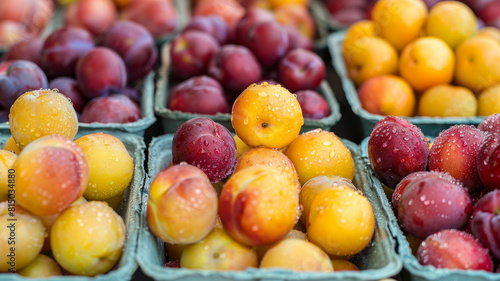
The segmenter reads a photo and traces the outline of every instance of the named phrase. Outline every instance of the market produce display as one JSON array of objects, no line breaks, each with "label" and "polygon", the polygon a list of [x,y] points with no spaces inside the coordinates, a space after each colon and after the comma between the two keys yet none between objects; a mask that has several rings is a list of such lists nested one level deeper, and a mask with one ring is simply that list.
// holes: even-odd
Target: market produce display
[{"label": "market produce display", "polygon": [[[426,140],[420,129],[402,118],[391,116],[385,118],[376,125],[367,144],[367,156],[375,175],[388,187],[394,189],[391,200],[393,210],[418,262],[423,265],[431,265],[437,268],[486,270],[490,272],[495,271],[497,254],[494,239],[499,235],[494,225],[494,211],[498,207],[496,201],[498,194],[496,188],[499,177],[496,164],[498,145],[498,113],[485,119],[478,127],[463,125],[456,125],[444,130],[431,142]],[[421,160],[416,164],[416,155],[422,155]]]},{"label": "market produce display", "polygon": [[[172,142],[172,164],[153,177],[149,191],[147,218],[149,229],[164,242],[168,261],[167,266],[197,269],[228,270],[243,270],[253,267],[269,268],[278,267],[301,271],[328,271],[358,269],[350,263],[337,262],[338,259],[349,259],[367,247],[373,237],[375,222],[372,205],[362,193],[352,182],[354,175],[354,162],[350,152],[333,132],[315,130],[300,134],[300,128],[304,121],[297,98],[284,87],[264,82],[260,84],[252,84],[239,95],[232,107],[232,121],[236,134],[233,138],[227,129],[208,118],[201,117],[188,120],[175,131]],[[217,167],[218,163],[223,163],[227,170]]]},{"label": "market produce display", "polygon": [[5,144],[2,151],[2,177],[6,180],[1,190],[1,197],[6,200],[1,203],[1,214],[0,248],[2,252],[0,271],[8,273],[16,272],[23,276],[40,278],[66,274],[86,275],[93,276],[106,273],[117,265],[124,249],[127,231],[123,217],[117,213],[124,198],[124,192],[131,184],[135,168],[134,160],[122,141],[115,136],[105,133],[95,133],[82,136],[75,139],[78,128],[76,113],[70,101],[62,94],[54,90],[27,91],[15,101],[10,110],[9,121],[12,136]]},{"label": "market produce display", "polygon": [[382,0],[375,3],[371,15],[371,20],[363,20],[355,22],[347,29],[342,45],[342,54],[348,76],[356,86],[361,107],[370,113],[382,115],[440,117],[461,117],[486,116],[500,112],[496,99],[498,90],[494,87],[500,80],[498,65],[500,61],[500,49],[498,45],[498,29],[494,27],[481,27],[473,10],[460,1],[441,1],[428,8],[422,0],[406,0],[402,1]]},{"label": "market produce display", "polygon": [[[192,17],[179,35],[173,39],[170,49],[170,83],[174,85],[170,91],[166,107],[173,111],[212,115],[229,112],[236,97],[251,84],[264,81],[274,84],[280,83],[293,93],[308,89],[314,94],[301,94],[300,102],[311,111],[318,111],[318,114],[308,114],[307,118],[320,119],[330,115],[331,111],[323,95],[317,93],[320,84],[325,77],[325,64],[319,56],[311,51],[316,30],[314,20],[304,3],[286,3],[274,4],[256,1],[240,2],[230,0],[198,1],[192,4]],[[211,99],[201,99],[208,92]]]}]

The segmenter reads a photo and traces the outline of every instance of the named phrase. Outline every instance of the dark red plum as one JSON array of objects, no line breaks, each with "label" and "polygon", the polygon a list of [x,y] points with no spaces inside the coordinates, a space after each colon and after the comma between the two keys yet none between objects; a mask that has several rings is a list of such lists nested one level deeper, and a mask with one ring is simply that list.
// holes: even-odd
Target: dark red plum
[{"label": "dark red plum", "polygon": [[256,24],[261,22],[272,21],[276,21],[274,14],[268,10],[261,8],[255,7],[247,9],[245,14],[237,23],[235,29],[235,43],[242,45],[246,40],[247,35],[252,27]]},{"label": "dark red plum", "polygon": [[4,55],[2,60],[27,60],[32,62],[40,66],[40,62],[41,52],[44,41],[38,37],[33,38],[27,38],[19,41],[12,46]]},{"label": "dark red plum", "polygon": [[500,114],[496,113],[498,114],[494,114],[487,117],[479,124],[478,129],[484,132],[491,133],[500,133]]},{"label": "dark red plum", "polygon": [[75,111],[80,112],[83,108],[87,102],[80,89],[77,82],[74,78],[68,77],[59,77],[50,81],[49,86],[50,89],[57,89],[61,93],[70,99]]},{"label": "dark red plum", "polygon": [[206,16],[197,16],[191,19],[188,24],[184,27],[183,32],[191,30],[203,31],[208,33],[212,35],[221,45],[228,43],[229,39],[229,33],[230,35],[229,29],[227,23],[217,16],[213,15],[208,15]]},{"label": "dark red plum", "polygon": [[158,53],[154,39],[151,34],[146,28],[139,24],[131,21],[118,21],[111,26],[104,34],[100,44],[113,50],[121,56],[125,64],[127,71],[127,76],[129,81],[134,81],[144,77],[154,68],[158,58]]},{"label": "dark red plum", "polygon": [[489,133],[485,138],[479,149],[479,151],[476,164],[477,164],[477,170],[481,182],[487,190],[491,190],[500,189],[500,165],[497,164],[500,163],[500,133]]},{"label": "dark red plum", "polygon": [[198,117],[189,120],[182,124],[175,132],[172,143],[172,159],[174,166],[183,162],[196,166],[205,172],[212,183],[217,182],[231,175],[234,170],[236,159],[236,144],[233,137],[228,129],[208,118]]},{"label": "dark red plum", "polygon": [[76,75],[78,84],[84,95],[86,98],[90,99],[101,96],[106,96],[112,94],[119,93],[125,88],[127,80],[127,73],[125,65],[121,57],[114,51],[106,47],[96,47],[83,55],[78,61],[76,67]]},{"label": "dark red plum", "polygon": [[419,246],[416,257],[420,264],[425,265],[431,265],[437,268],[459,269],[466,270],[482,270],[491,272],[493,267],[493,263],[488,253],[474,237],[466,232],[453,229],[446,229],[433,234],[426,238]]},{"label": "dark red plum", "polygon": [[0,108],[0,123],[8,122],[9,120],[9,114],[10,110],[6,109],[4,109]]},{"label": "dark red plum", "polygon": [[170,51],[171,65],[172,73],[181,78],[186,78],[205,74],[209,65],[209,63],[214,54],[220,49],[220,45],[216,39],[208,33],[201,31],[186,31],[175,38],[172,43]]},{"label": "dark red plum", "polygon": [[447,180],[452,183],[457,184],[461,184],[457,180],[450,175],[446,173],[436,172],[422,171],[418,171],[420,172],[415,172],[410,174],[402,179],[397,185],[392,195],[391,202],[393,210],[397,217],[399,203],[402,194],[408,184],[413,181],[424,178],[439,178]]},{"label": "dark red plum", "polygon": [[65,76],[75,77],[75,69],[78,59],[83,55],[95,47],[94,41],[92,35],[87,30],[76,27],[62,27],[52,32],[44,41],[40,57],[40,65],[49,78]]},{"label": "dark red plum", "polygon": [[286,30],[288,35],[289,41],[289,50],[300,48],[306,49],[312,51],[314,47],[313,42],[311,39],[305,36],[299,32],[296,28],[288,26],[289,27],[285,27]]},{"label": "dark red plum", "polygon": [[261,64],[266,67],[272,67],[277,64],[280,59],[285,55],[289,48],[289,39],[287,31],[281,25],[274,21],[264,21],[266,22],[261,22],[254,25],[250,28],[243,44],[245,46],[251,50]]},{"label": "dark red plum", "polygon": [[388,116],[378,122],[371,133],[368,143],[368,155],[371,166],[377,177],[386,185],[390,188],[394,189],[403,178],[412,173],[426,170],[429,152],[429,145],[427,140],[420,129],[405,119],[393,116]]},{"label": "dark red plum", "polygon": [[85,106],[81,115],[80,122],[85,123],[91,123],[95,122],[104,123],[128,123],[136,121],[141,118],[141,113],[139,107],[128,97],[122,94],[113,94],[113,95],[94,98]]},{"label": "dark red plum", "polygon": [[0,105],[8,110],[17,98],[26,92],[34,90],[45,89],[48,87],[48,81],[46,76],[40,67],[31,61],[21,60],[16,60],[8,67],[6,72],[4,75],[0,75]]},{"label": "dark red plum", "polygon": [[311,90],[302,90],[296,92],[297,99],[301,107],[304,118],[315,119],[321,119],[330,115],[331,111],[329,106],[327,102],[323,96],[316,92]]},{"label": "dark red plum", "polygon": [[239,94],[250,85],[262,79],[262,70],[260,65],[253,53],[247,47],[229,44],[228,44],[221,47],[219,51],[215,53],[210,62],[208,74],[216,79],[228,90]]},{"label": "dark red plum", "polygon": [[494,190],[484,195],[474,206],[471,222],[471,232],[485,248],[489,249],[490,253],[496,258],[500,258],[500,190]]},{"label": "dark red plum", "polygon": [[430,150],[429,157],[429,170],[435,171],[446,172],[464,184],[464,188],[468,189],[469,193],[473,193],[481,189],[481,182],[478,174],[476,160],[479,153],[479,148],[485,135],[481,131],[473,126],[463,125],[455,125],[439,133],[438,137],[434,141]]},{"label": "dark red plum", "polygon": [[472,212],[472,206],[470,197],[466,190],[460,185],[452,183],[448,180],[437,177],[425,177],[415,179],[410,181],[402,193],[398,207],[398,217],[400,225],[407,231],[417,237],[424,238],[431,234],[444,229],[460,229],[465,226]]},{"label": "dark red plum", "polygon": [[281,61],[278,67],[278,78],[289,91],[294,92],[305,89],[316,90],[325,76],[325,65],[322,59],[315,53],[306,49],[298,48],[288,52]]},{"label": "dark red plum", "polygon": [[[229,111],[227,102],[222,88],[215,79],[205,76],[199,76],[188,79],[172,89],[170,93],[170,100],[168,106],[169,109],[174,110],[178,110],[183,112],[213,115],[217,113],[228,113]],[[215,82],[217,86],[212,86]]]}]

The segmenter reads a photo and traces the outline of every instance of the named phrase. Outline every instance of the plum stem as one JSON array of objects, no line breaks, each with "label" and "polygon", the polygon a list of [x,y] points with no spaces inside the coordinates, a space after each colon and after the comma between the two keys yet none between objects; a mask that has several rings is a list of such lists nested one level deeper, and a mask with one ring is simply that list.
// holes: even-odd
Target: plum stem
[{"label": "plum stem", "polygon": [[264,128],[268,127],[268,123],[267,122],[263,122],[262,125],[263,129]]}]

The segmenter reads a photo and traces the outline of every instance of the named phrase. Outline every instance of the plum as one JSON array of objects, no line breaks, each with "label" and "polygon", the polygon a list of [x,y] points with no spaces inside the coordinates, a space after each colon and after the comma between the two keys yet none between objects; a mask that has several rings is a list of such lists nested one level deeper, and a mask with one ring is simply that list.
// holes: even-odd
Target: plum
[{"label": "plum", "polygon": [[391,200],[392,208],[397,217],[398,211],[399,202],[404,191],[407,185],[414,180],[417,180],[423,178],[431,178],[436,177],[441,178],[447,180],[452,183],[457,184],[461,184],[457,180],[447,173],[437,172],[422,171],[418,171],[410,174],[402,179],[397,185],[392,195]]},{"label": "plum", "polygon": [[500,133],[489,133],[485,138],[479,149],[479,152],[477,158],[477,171],[479,175],[481,182],[487,190],[500,189],[500,183],[498,179],[500,178],[500,170],[497,164],[500,160]]},{"label": "plum", "polygon": [[219,49],[213,56],[210,62],[208,70],[208,74],[218,80],[224,87],[233,92],[240,93],[253,83],[262,80],[262,70],[260,65],[254,54],[247,47],[230,44],[226,44]]},{"label": "plum", "polygon": [[[3,150],[0,150],[0,202],[7,200],[9,197],[9,189],[10,191],[9,182],[9,171],[17,158],[17,154],[14,153],[10,151],[1,149]],[[11,194],[10,196],[12,196],[15,194]]]},{"label": "plum", "polygon": [[159,172],[153,179],[149,191],[149,196],[147,206],[147,220],[149,228],[155,236],[168,243],[181,244],[188,244],[197,242],[207,236],[214,226],[216,220],[218,201],[217,194],[210,182],[206,174],[200,169],[194,166],[184,163],[172,166]]},{"label": "plum", "polygon": [[105,273],[112,269],[119,260],[121,256],[126,237],[126,233],[125,224],[122,218],[109,206],[105,202],[97,201],[92,201],[72,206],[63,212],[56,220],[51,230],[51,245],[52,253],[56,261],[66,270],[74,274],[94,276]]},{"label": "plum", "polygon": [[314,244],[305,240],[297,239],[285,239],[267,251],[260,264],[260,268],[287,268],[295,271],[318,272],[333,272],[333,265],[328,255],[320,248]]},{"label": "plum", "polygon": [[208,118],[202,117],[197,117],[189,120],[183,123],[176,131],[173,137],[172,146],[172,161],[174,165],[184,162],[196,166],[205,172],[212,183],[220,181],[233,173],[236,162],[236,144],[233,137],[228,129]]},{"label": "plum", "polygon": [[250,149],[244,153],[238,158],[236,166],[234,172],[235,173],[248,167],[255,166],[274,166],[279,168],[282,172],[289,173],[293,179],[298,180],[298,175],[293,163],[289,158],[280,151],[276,149],[261,146]]},{"label": "plum", "polygon": [[63,275],[59,266],[55,261],[46,255],[40,254],[36,258],[33,262],[28,265],[21,270],[16,273],[24,277],[35,278],[46,278],[54,276],[61,276]]},{"label": "plum", "polygon": [[252,247],[245,246],[240,244],[234,240],[226,233],[222,227],[215,227],[208,235],[205,239],[196,243],[187,246],[182,253],[180,261],[180,266],[183,268],[195,269],[230,270],[236,271],[258,266],[257,257],[255,251]]},{"label": "plum", "polygon": [[472,234],[477,237],[479,241],[485,248],[489,250],[493,257],[500,258],[500,226],[499,222],[500,198],[500,190],[493,190],[484,195],[474,206],[470,225]]},{"label": "plum", "polygon": [[278,79],[287,88],[292,92],[295,92],[300,90],[309,89],[314,90],[318,88],[325,75],[325,64],[321,58],[313,52],[306,49],[298,48],[290,51],[286,54],[280,62],[278,68]]},{"label": "plum", "polygon": [[184,28],[183,32],[191,30],[195,30],[202,31],[206,32],[212,35],[219,43],[221,45],[225,44],[229,42],[229,29],[225,21],[223,21],[220,17],[213,15],[208,15],[206,16],[199,16],[192,18]]},{"label": "plum", "polygon": [[289,48],[289,39],[287,31],[281,25],[274,21],[265,21],[254,25],[250,28],[244,41],[243,45],[249,48],[263,66],[271,68],[277,64],[285,55]]},{"label": "plum", "polygon": [[300,218],[301,222],[305,225],[307,222],[307,218],[309,214],[311,204],[318,193],[326,189],[336,188],[341,186],[351,188],[354,190],[358,189],[353,185],[351,180],[349,179],[338,176],[317,176],[312,178],[303,184],[300,192],[299,199],[300,204],[302,205],[303,211]]},{"label": "plum", "polygon": [[347,184],[331,188],[327,188],[318,192],[312,201],[309,212],[306,218],[306,223],[308,239],[334,258],[348,258],[360,252],[367,247],[372,239],[375,228],[375,219],[372,205],[366,197],[362,194],[360,190],[355,190]]},{"label": "plum", "polygon": [[311,90],[300,90],[295,93],[298,101],[301,107],[304,118],[313,119],[321,119],[326,117],[330,115],[331,113],[330,107],[324,97],[315,91]]},{"label": "plum", "polygon": [[0,105],[6,109],[10,108],[17,98],[26,92],[34,90],[45,89],[48,87],[48,81],[46,76],[40,67],[31,61],[22,60],[18,60],[10,64],[5,75],[0,75]]},{"label": "plum", "polygon": [[251,28],[258,23],[262,22],[271,21],[276,21],[274,14],[268,10],[262,8],[256,7],[252,7],[247,9],[245,15],[241,18],[240,18],[235,27],[235,43],[240,45],[244,43],[246,39],[248,33]]},{"label": "plum", "polygon": [[246,246],[259,246],[274,243],[281,239],[291,231],[298,220],[300,214],[299,199],[300,184],[286,173],[282,172],[279,168],[272,166],[253,166],[239,171],[231,176],[224,185],[219,198],[219,215],[224,228],[233,239]]},{"label": "plum", "polygon": [[205,74],[208,68],[212,56],[220,49],[220,45],[216,39],[208,33],[201,31],[194,30],[192,31],[187,31],[179,35],[172,41],[172,45],[170,49],[171,67],[173,73],[179,77],[184,78]]},{"label": "plum", "polygon": [[417,251],[417,259],[421,265],[431,265],[437,268],[462,269],[465,270],[482,270],[491,272],[493,267],[493,263],[487,252],[473,236],[465,232],[453,229],[445,229],[429,236],[422,242]]},{"label": "plum", "polygon": [[44,41],[38,37],[33,38],[26,38],[19,41],[14,44],[3,56],[2,60],[26,60],[31,61],[40,66],[41,55],[41,51],[43,46]]},{"label": "plum", "polygon": [[80,28],[67,26],[55,30],[46,38],[43,44],[40,55],[40,65],[47,75],[48,77],[52,78],[62,76],[66,76],[75,77],[75,68],[80,57],[95,47],[94,41],[91,34],[87,30]]},{"label": "plum", "polygon": [[376,124],[371,133],[368,143],[368,157],[372,168],[375,174],[384,184],[393,189],[404,177],[414,172],[426,170],[428,161],[429,147],[427,140],[420,129],[405,119],[394,116],[387,116]]},{"label": "plum", "polygon": [[27,92],[20,96],[14,103],[11,108],[9,118],[10,132],[21,150],[31,142],[42,137],[55,134],[61,135],[73,140],[78,130],[78,122],[75,110],[68,99],[62,94],[58,92],[50,90],[38,90]]},{"label": "plum", "polygon": [[[0,249],[3,253],[0,257],[0,272],[7,272],[12,268],[19,270],[27,266],[36,259],[42,249],[44,238],[47,234],[40,218],[30,213],[19,205],[15,204],[13,198],[8,201],[0,202]],[[15,236],[15,240],[9,239],[13,235]],[[8,241],[15,241],[15,245],[13,245]]]},{"label": "plum", "polygon": [[99,37],[108,29],[112,26],[118,16],[117,9],[112,0],[81,0],[70,4],[64,11],[64,21],[67,26],[74,26],[83,28],[87,30],[95,37]]},{"label": "plum", "polygon": [[314,47],[312,39],[309,38],[302,34],[296,29],[292,27],[284,27],[287,32],[289,39],[289,50],[300,48],[310,50],[312,51]]},{"label": "plum", "polygon": [[50,89],[56,89],[62,94],[69,98],[76,112],[81,112],[87,102],[80,89],[77,82],[74,78],[61,76],[50,81],[49,86]]},{"label": "plum", "polygon": [[19,195],[16,198],[16,202],[35,215],[42,216],[51,215],[59,213],[67,208],[83,195],[87,186],[89,174],[89,168],[84,153],[76,144],[66,137],[54,134],[37,139],[24,148],[12,167],[15,171],[16,177],[16,191]]},{"label": "plum", "polygon": [[134,163],[124,144],[117,138],[112,135],[103,133],[94,133],[80,137],[74,141],[82,150],[85,155],[89,168],[89,175],[87,187],[84,194],[85,198],[89,200],[106,200],[118,195],[124,191],[130,185],[134,170]]},{"label": "plum", "polygon": [[480,151],[479,149],[485,135],[478,129],[473,126],[463,125],[455,125],[441,132],[433,143],[429,153],[429,170],[434,171],[448,172],[455,178],[462,182],[465,188],[472,194],[482,188],[477,166],[476,159]]},{"label": "plum", "polygon": [[301,134],[292,141],[287,147],[284,153],[293,163],[299,175],[299,180],[302,185],[309,180],[317,176],[323,175],[328,176],[339,176],[353,180],[355,167],[353,158],[351,152],[344,144],[339,137],[332,132],[320,129],[316,129]]},{"label": "plum", "polygon": [[207,76],[196,76],[184,81],[172,89],[170,94],[168,106],[169,110],[178,110],[183,112],[213,115],[219,113],[228,113],[229,111],[228,104],[221,86],[216,80]]},{"label": "plum", "polygon": [[179,26],[178,13],[174,5],[173,1],[134,1],[127,8],[123,9],[122,14],[123,19],[131,20],[140,24],[147,28],[155,39],[159,39],[162,37],[172,33]]},{"label": "plum", "polygon": [[138,121],[141,117],[141,112],[137,104],[133,102],[130,98],[122,94],[113,94],[113,95],[94,98],[84,107],[80,120],[83,123],[91,123],[95,122],[104,123],[128,123]]},{"label": "plum", "polygon": [[498,114],[500,113],[494,114],[487,117],[479,124],[478,129],[484,132],[495,133],[500,133],[500,114]]},{"label": "plum", "polygon": [[431,177],[418,177],[412,180],[404,189],[400,198],[398,208],[398,216],[401,226],[409,233],[417,237],[424,238],[433,233],[445,229],[460,229],[465,226],[472,211],[472,206],[470,197],[466,190],[458,184],[453,183],[443,177]]},{"label": "plum", "polygon": [[125,88],[127,80],[127,71],[123,59],[114,51],[106,47],[97,47],[82,55],[76,64],[76,77],[80,88],[85,96],[90,99],[101,96],[105,96],[121,92]]},{"label": "plum", "polygon": [[111,26],[103,35],[100,44],[113,50],[121,56],[125,64],[127,71],[127,76],[129,81],[134,81],[145,77],[156,65],[158,57],[158,53],[154,39],[148,30],[140,24],[130,21],[118,21]]}]

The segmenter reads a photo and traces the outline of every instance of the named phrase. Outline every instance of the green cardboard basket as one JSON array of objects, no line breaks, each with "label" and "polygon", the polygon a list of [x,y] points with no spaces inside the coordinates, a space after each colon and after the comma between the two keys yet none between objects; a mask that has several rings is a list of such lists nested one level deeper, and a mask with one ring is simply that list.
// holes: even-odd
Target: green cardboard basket
[{"label": "green cardboard basket", "polygon": [[[345,31],[339,31],[330,35],[327,40],[328,47],[332,58],[333,65],[341,81],[346,98],[352,109],[352,110],[361,120],[363,136],[365,137],[369,136],[375,124],[386,116],[384,116],[370,113],[363,109],[360,103],[355,85],[348,76],[342,53],[342,42],[345,35]],[[422,132],[427,136],[436,136],[443,130],[457,124],[479,125],[485,118],[478,116],[476,117],[404,117],[407,119],[413,124],[421,128]]]},{"label": "green cardboard basket", "polygon": [[149,146],[148,175],[143,193],[141,216],[141,232],[139,236],[137,259],[142,271],[155,280],[175,280],[180,281],[207,280],[296,280],[333,281],[376,280],[393,276],[399,273],[402,267],[401,259],[395,254],[395,242],[388,228],[388,211],[380,205],[385,203],[375,194],[376,190],[372,188],[372,181],[367,175],[366,167],[361,159],[359,147],[352,142],[344,140],[344,144],[349,148],[355,161],[356,172],[353,183],[362,190],[372,204],[374,210],[376,225],[374,236],[369,246],[355,256],[352,260],[362,271],[348,271],[329,273],[319,273],[313,272],[301,273],[283,269],[261,269],[253,268],[242,271],[229,271],[193,270],[182,268],[172,268],[164,267],[166,260],[162,241],[155,237],[148,229],[146,216],[149,187],[156,174],[167,167],[171,163],[172,140],[174,135],[170,134],[154,138]]},{"label": "green cardboard basket", "polygon": [[[391,232],[396,240],[398,245],[397,250],[403,262],[404,269],[401,273],[403,280],[420,281],[441,281],[446,280],[463,281],[467,280],[480,281],[500,281],[500,274],[493,272],[474,270],[439,269],[429,265],[425,266],[421,265],[412,253],[409,243],[399,225],[397,218],[391,208],[384,192],[382,184],[377,178],[371,168],[367,151],[369,138],[365,138],[361,143],[362,156],[367,164],[369,172],[368,173],[371,180],[374,184],[377,194],[381,201],[385,201],[384,207],[389,215],[388,225]],[[434,140],[431,136],[429,139]]]},{"label": "green cardboard basket", "polygon": [[[145,175],[144,163],[145,159],[145,150],[146,146],[142,138],[136,135],[122,132],[112,132],[111,134],[120,139],[124,144],[133,159],[134,165],[134,174],[130,185],[124,192],[119,214],[124,220],[126,227],[126,239],[123,251],[120,259],[113,269],[109,272],[105,274],[101,274],[94,277],[70,275],[47,278],[28,278],[12,273],[0,273],[0,281],[23,281],[34,280],[57,281],[122,281],[131,280],[133,275],[138,267],[136,260],[136,251],[140,222],[139,218],[140,214],[141,192],[144,183]],[[4,145],[10,135],[0,134],[0,145]],[[83,135],[78,133],[77,138]]]},{"label": "green cardboard basket", "polygon": [[[154,111],[160,119],[162,123],[164,133],[174,133],[180,125],[190,119],[197,117],[206,117],[211,119],[227,128],[232,132],[234,132],[231,122],[231,117],[229,113],[224,114],[220,113],[213,115],[186,113],[178,111],[173,111],[167,108],[167,102],[169,99],[169,92],[173,85],[170,85],[169,77],[170,59],[169,52],[171,44],[167,43],[162,48],[163,58],[161,66],[158,71],[158,75],[156,83]],[[332,126],[340,120],[341,116],[339,105],[335,97],[333,92],[327,82],[323,80],[318,91],[326,100],[331,110],[331,114],[324,118],[318,120],[308,119],[304,119],[304,124],[301,129],[301,132],[312,130],[318,128],[329,131]]]}]

